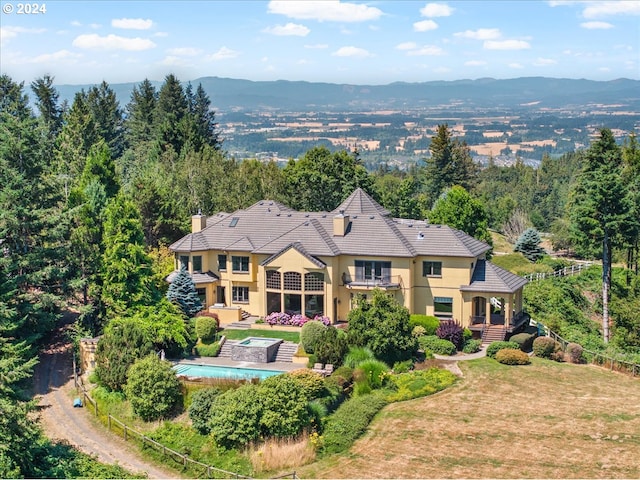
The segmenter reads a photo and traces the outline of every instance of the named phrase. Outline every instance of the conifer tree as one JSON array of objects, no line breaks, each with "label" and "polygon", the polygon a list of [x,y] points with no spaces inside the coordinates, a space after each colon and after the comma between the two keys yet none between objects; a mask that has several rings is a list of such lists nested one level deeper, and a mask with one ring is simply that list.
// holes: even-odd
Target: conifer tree
[{"label": "conifer tree", "polygon": [[541,238],[537,230],[533,228],[529,228],[523,232],[518,239],[514,247],[514,251],[522,253],[530,262],[535,262],[544,256],[544,249],[540,246]]},{"label": "conifer tree", "polygon": [[172,302],[177,304],[185,315],[189,318],[193,317],[197,313],[202,310],[203,306],[201,301],[197,293],[195,285],[190,275],[183,266],[178,272],[168,288],[167,295],[167,299]]},{"label": "conifer tree", "polygon": [[601,130],[599,137],[585,153],[585,163],[582,171],[579,175],[570,197],[569,210],[574,238],[581,253],[590,256],[601,256],[603,264],[602,289],[602,316],[603,338],[605,343],[609,341],[609,296],[611,281],[612,250],[614,246],[623,244],[626,231],[637,222],[637,218],[633,218],[634,209],[628,186],[622,179],[622,153],[611,131],[605,128]]}]

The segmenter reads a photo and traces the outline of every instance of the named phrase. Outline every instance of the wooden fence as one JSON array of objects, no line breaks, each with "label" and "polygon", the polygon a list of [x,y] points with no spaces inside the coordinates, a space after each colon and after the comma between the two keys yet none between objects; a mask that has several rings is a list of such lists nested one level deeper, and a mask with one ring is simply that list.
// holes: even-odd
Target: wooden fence
[{"label": "wooden fence", "polygon": [[[630,374],[634,377],[640,374],[640,365],[635,363],[622,360],[599,353],[583,349],[583,357],[589,362],[609,369],[613,371]],[[544,329],[546,335],[560,343],[563,351],[566,351],[567,346],[570,342],[566,340],[540,323]]]},{"label": "wooden fence", "polygon": [[530,282],[542,280],[549,278],[568,276],[570,276],[581,273],[593,265],[592,263],[589,262],[585,263],[581,263],[568,266],[550,273],[532,273],[523,276]]},{"label": "wooden fence", "polygon": [[[115,433],[119,431],[125,441],[133,440],[137,440],[145,447],[150,447],[179,463],[185,468],[190,467],[199,472],[208,478],[252,479],[253,477],[245,476],[238,473],[228,471],[197,461],[158,442],[152,439],[133,428],[128,426],[110,414],[106,415],[106,424],[109,430]],[[97,403],[88,393],[81,379],[74,375],[76,389],[80,390],[83,396],[83,403],[85,407],[90,404],[92,408],[93,414],[101,420]],[[273,478],[287,478],[298,479],[296,471]]]}]

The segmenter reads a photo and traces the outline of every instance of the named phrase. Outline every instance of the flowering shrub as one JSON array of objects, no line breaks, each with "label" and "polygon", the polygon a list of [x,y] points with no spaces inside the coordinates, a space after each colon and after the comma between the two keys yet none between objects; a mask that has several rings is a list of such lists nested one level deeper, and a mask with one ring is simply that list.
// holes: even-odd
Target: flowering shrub
[{"label": "flowering shrub", "polygon": [[[302,327],[303,325],[311,320],[307,317],[301,314],[297,314],[291,315],[284,312],[272,312],[263,320],[270,325],[278,325]],[[326,326],[331,323],[329,317],[317,315],[312,319],[320,322]]]}]

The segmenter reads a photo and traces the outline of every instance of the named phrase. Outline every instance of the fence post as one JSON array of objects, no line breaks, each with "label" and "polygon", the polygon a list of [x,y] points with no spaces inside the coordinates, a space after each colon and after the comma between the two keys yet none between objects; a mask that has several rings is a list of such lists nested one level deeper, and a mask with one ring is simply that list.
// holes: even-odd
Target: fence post
[{"label": "fence post", "polygon": [[111,428],[111,416],[112,415],[108,414],[108,429],[110,432]]},{"label": "fence post", "polygon": [[98,409],[97,402],[94,401],[93,403],[94,405],[95,416],[97,417],[98,415]]},{"label": "fence post", "polygon": [[127,427],[128,426],[124,425],[124,438],[126,442],[127,439]]}]

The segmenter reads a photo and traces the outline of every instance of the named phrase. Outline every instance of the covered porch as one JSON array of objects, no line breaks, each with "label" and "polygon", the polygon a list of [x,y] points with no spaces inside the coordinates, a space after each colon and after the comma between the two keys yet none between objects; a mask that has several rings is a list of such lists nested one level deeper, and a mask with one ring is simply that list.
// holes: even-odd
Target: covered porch
[{"label": "covered porch", "polygon": [[470,284],[461,287],[467,326],[471,330],[482,334],[489,326],[501,326],[505,332],[511,332],[516,330],[529,320],[529,316],[524,312],[522,292],[527,280],[497,266],[486,260],[479,260],[476,266]]}]

